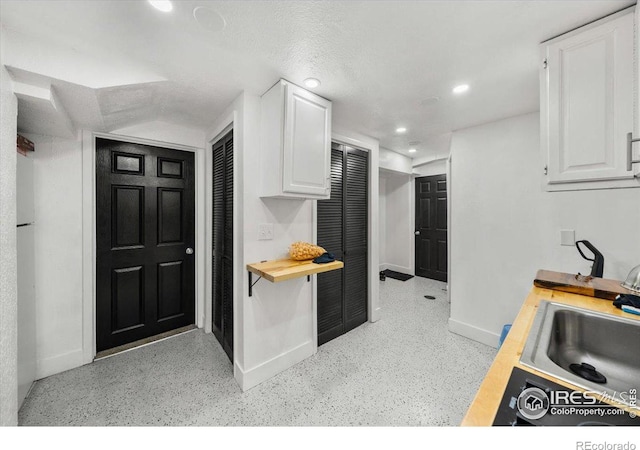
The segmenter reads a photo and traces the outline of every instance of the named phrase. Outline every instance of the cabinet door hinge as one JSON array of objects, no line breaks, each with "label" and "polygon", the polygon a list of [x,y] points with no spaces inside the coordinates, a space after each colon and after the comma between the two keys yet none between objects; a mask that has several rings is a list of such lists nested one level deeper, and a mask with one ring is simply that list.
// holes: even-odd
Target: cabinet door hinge
[{"label": "cabinet door hinge", "polygon": [[544,175],[548,175],[548,166],[545,166],[544,169]]},{"label": "cabinet door hinge", "polygon": [[543,68],[546,69],[547,69],[548,65],[546,57],[543,61]]}]

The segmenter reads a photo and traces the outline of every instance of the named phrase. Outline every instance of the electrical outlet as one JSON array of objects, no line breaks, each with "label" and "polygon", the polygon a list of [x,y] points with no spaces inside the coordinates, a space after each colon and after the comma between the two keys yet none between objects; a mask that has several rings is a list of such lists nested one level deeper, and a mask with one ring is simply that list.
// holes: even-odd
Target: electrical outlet
[{"label": "electrical outlet", "polygon": [[258,240],[272,240],[273,238],[274,231],[274,227],[273,223],[261,223],[263,224],[259,224],[258,235]]},{"label": "electrical outlet", "polygon": [[564,246],[574,246],[575,244],[575,230],[561,230],[561,245]]}]

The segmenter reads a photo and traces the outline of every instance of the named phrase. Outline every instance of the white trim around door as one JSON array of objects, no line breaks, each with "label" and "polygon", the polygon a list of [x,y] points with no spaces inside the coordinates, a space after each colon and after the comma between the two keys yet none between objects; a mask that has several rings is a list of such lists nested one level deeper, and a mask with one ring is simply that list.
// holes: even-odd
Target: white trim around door
[{"label": "white trim around door", "polygon": [[[82,218],[82,229],[83,305],[83,365],[92,362],[96,354],[96,324],[95,320],[96,302],[95,282],[96,278],[96,212],[95,141],[96,137],[191,152],[195,153],[195,181],[196,215],[195,227],[196,239],[195,249],[203,249],[205,244],[204,208],[205,204],[204,179],[204,151],[200,148],[171,143],[114,134],[92,132],[84,129],[82,135],[82,199],[83,203]],[[204,271],[206,252],[202,251],[196,253],[195,320],[197,327],[202,328],[205,322],[204,295]]]}]

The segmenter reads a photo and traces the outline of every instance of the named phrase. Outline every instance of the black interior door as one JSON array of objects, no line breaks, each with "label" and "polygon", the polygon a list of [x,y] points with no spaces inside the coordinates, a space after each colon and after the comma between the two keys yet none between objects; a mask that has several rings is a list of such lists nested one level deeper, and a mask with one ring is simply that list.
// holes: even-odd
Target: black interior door
[{"label": "black interior door", "polygon": [[323,344],[366,322],[368,311],[368,179],[368,153],[360,150],[333,143],[332,147],[331,164],[331,199],[318,201],[318,244],[344,262],[345,266],[343,270],[318,274],[317,284],[318,332],[318,346]]},{"label": "black interior door", "polygon": [[213,240],[212,288],[213,293],[212,306],[212,326],[213,332],[231,361],[233,361],[233,132],[231,131],[213,145],[213,227],[212,234]]},{"label": "black interior door", "polygon": [[416,275],[447,282],[447,187],[446,174],[416,178],[415,183],[415,269]]},{"label": "black interior door", "polygon": [[96,338],[98,352],[194,323],[195,299],[195,264],[193,251],[195,239],[194,157],[192,153],[151,146],[96,138],[96,248]]}]

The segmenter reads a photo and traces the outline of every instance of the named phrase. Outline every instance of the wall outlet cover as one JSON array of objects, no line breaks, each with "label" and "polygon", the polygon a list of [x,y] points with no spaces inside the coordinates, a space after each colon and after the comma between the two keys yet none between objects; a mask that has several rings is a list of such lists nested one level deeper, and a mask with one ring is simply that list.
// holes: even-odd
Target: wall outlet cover
[{"label": "wall outlet cover", "polygon": [[263,224],[259,224],[258,231],[258,240],[271,240],[273,239],[274,231],[274,227],[273,223],[261,223]]},{"label": "wall outlet cover", "polygon": [[574,246],[575,244],[575,230],[561,230],[561,245],[564,246]]}]

